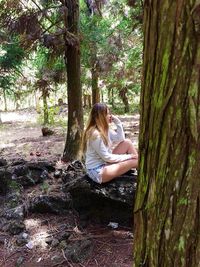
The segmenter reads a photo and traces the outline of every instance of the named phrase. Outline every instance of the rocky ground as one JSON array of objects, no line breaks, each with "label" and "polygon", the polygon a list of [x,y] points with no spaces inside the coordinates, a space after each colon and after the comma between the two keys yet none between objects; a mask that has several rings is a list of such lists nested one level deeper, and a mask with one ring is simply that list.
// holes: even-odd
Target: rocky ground
[{"label": "rocky ground", "polygon": [[[63,192],[63,176],[57,171],[66,168],[60,160],[64,146],[66,128],[59,125],[53,128],[55,134],[45,137],[42,136],[41,127],[37,122],[37,114],[33,110],[10,113],[3,113],[2,118],[3,124],[0,128],[0,157],[7,160],[7,167],[1,167],[1,170],[5,170],[12,183],[12,187],[7,193],[1,192],[0,196],[1,200],[0,235],[0,266],[10,267],[19,266],[71,266],[75,266],[128,267],[132,266],[133,260],[132,252],[133,248],[133,237],[131,225],[113,224],[109,221],[88,220],[84,215],[77,212],[74,208],[67,194]],[[127,134],[137,146],[139,118],[137,114],[134,116],[120,116]],[[39,161],[44,163],[40,168],[36,168],[31,164],[38,164]],[[19,182],[20,186],[15,182]]]}]

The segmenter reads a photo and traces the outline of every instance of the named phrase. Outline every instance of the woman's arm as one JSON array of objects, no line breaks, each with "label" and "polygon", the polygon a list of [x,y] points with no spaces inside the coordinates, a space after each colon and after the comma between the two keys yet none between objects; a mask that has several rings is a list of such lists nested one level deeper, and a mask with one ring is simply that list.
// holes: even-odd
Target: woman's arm
[{"label": "woman's arm", "polygon": [[134,158],[134,155],[132,154],[113,154],[109,152],[108,147],[106,147],[101,137],[99,136],[89,141],[90,142],[90,146],[92,147],[102,160],[108,163],[114,163],[123,161]]},{"label": "woman's arm", "polygon": [[125,138],[125,136],[122,124],[121,122],[116,116],[112,115],[112,119],[115,124],[117,128],[116,131],[112,130],[109,130],[109,136],[111,141],[114,142],[120,142],[124,140]]}]

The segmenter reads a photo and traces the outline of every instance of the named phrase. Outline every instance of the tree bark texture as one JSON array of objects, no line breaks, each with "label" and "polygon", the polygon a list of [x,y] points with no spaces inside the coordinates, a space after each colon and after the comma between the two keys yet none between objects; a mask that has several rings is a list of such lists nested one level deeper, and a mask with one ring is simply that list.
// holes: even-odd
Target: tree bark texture
[{"label": "tree bark texture", "polygon": [[3,89],[3,93],[4,105],[5,106],[4,110],[7,111],[8,111],[7,104],[7,99],[5,89]]},{"label": "tree bark texture", "polygon": [[92,104],[94,105],[96,103],[100,102],[100,90],[98,85],[99,73],[98,66],[97,51],[97,47],[95,43],[93,43],[91,49],[90,48],[91,54],[91,64],[92,88]]},{"label": "tree bark texture", "polygon": [[124,112],[127,113],[131,110],[130,109],[127,95],[128,90],[127,87],[124,87],[119,90],[119,95],[122,100],[122,101],[124,105]]},{"label": "tree bark texture", "polygon": [[200,263],[200,136],[200,1],[190,0],[171,1],[165,0],[145,0],[144,5],[144,48],[143,79],[141,101],[140,135],[139,142],[140,155],[138,188],[134,211],[134,229],[135,235],[134,266],[158,267],[198,267]]},{"label": "tree bark texture", "polygon": [[[96,103],[100,102],[100,91],[98,83],[99,77],[99,66],[97,53],[98,51],[96,40],[92,40],[90,46],[90,58],[91,56],[90,62],[91,66],[92,86],[92,105],[94,105]],[[101,1],[90,1],[86,0],[86,4],[87,4],[90,16],[91,16],[91,20],[89,26],[89,30],[93,31],[98,30],[98,26],[97,19],[99,16],[102,16],[101,11]]]},{"label": "tree bark texture", "polygon": [[44,125],[49,123],[49,116],[48,107],[47,100],[47,96],[45,92],[44,91],[42,95],[43,101],[43,107],[44,121]]},{"label": "tree bark texture", "polygon": [[[65,55],[67,71],[68,101],[68,122],[67,137],[63,155],[64,160],[73,160],[79,157],[80,148],[83,126],[83,118],[82,97],[82,93],[80,79],[80,44],[71,44],[66,40],[66,48]],[[79,32],[79,0],[65,0],[66,14],[66,27],[68,31],[77,36],[78,36]]]}]

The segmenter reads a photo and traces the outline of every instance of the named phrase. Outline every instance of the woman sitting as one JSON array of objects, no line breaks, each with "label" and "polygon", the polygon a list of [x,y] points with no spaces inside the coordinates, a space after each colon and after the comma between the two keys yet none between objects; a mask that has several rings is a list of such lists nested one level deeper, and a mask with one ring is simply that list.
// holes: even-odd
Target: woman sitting
[{"label": "woman sitting", "polygon": [[[111,115],[110,111],[106,105],[102,103],[96,103],[92,108],[88,121],[88,123],[83,136],[83,151],[85,152],[87,175],[94,181],[98,183],[104,183],[109,181],[125,173],[133,168],[137,168],[138,164],[138,154],[133,144],[129,139],[125,139],[125,135],[123,129],[121,121],[115,116]],[[114,122],[117,128],[116,131],[112,131],[109,127],[109,123]],[[112,146],[114,142],[118,142],[118,144],[112,151]]]}]

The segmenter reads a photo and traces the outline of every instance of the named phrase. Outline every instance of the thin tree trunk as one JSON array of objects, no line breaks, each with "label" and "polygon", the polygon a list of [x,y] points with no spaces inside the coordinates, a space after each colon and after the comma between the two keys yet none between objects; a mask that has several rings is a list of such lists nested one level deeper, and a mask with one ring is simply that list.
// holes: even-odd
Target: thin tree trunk
[{"label": "thin tree trunk", "polygon": [[127,95],[127,91],[128,91],[126,87],[124,87],[119,91],[119,95],[123,102],[124,106],[124,112],[127,113],[131,110],[130,109]]},{"label": "thin tree trunk", "polygon": [[[100,89],[98,84],[99,76],[98,58],[97,55],[97,45],[96,41],[92,40],[90,46],[91,59],[90,62],[91,66],[92,86],[92,103],[93,105],[96,103],[100,102]],[[89,13],[91,17],[91,21],[89,25],[89,30],[94,31],[98,29],[97,21],[96,18],[102,17],[101,9],[102,5],[101,1],[90,1],[86,0],[86,5],[87,3]]]},{"label": "thin tree trunk", "polygon": [[[91,54],[91,67],[92,85],[92,104],[99,103],[100,101],[100,91],[98,83],[99,75],[98,65],[97,52],[97,46],[95,42],[92,42],[90,50]],[[93,27],[97,27],[96,24],[94,25],[91,26]]]},{"label": "thin tree trunk", "polygon": [[7,103],[6,93],[4,89],[3,92],[3,96],[5,108],[5,112],[6,111],[8,110]]},{"label": "thin tree trunk", "polygon": [[111,92],[111,100],[112,108],[115,108],[114,93],[114,91],[112,87]]},{"label": "thin tree trunk", "polygon": [[43,107],[44,121],[44,125],[49,123],[49,118],[48,107],[47,100],[47,96],[45,92],[44,91],[42,96],[43,102]]},{"label": "thin tree trunk", "polygon": [[153,0],[144,2],[144,52],[143,79],[141,103],[140,138],[139,142],[140,156],[138,188],[135,206],[134,226],[135,236],[135,258],[134,266],[155,267],[198,267],[200,260],[200,240],[199,236],[200,230],[200,169],[199,165],[200,159],[200,76],[199,70],[200,62],[200,40],[199,15],[200,5],[195,1],[164,1]]},{"label": "thin tree trunk", "polygon": [[[80,80],[80,45],[79,43],[75,45],[69,45],[66,41],[65,57],[65,61],[67,70],[68,102],[68,122],[67,137],[63,155],[63,159],[67,161],[72,160],[79,158],[80,154],[80,149],[83,127],[83,117],[82,96],[82,92]],[[67,9],[66,20],[66,29],[69,29],[70,32],[74,34],[78,37],[79,29],[78,25],[79,23],[79,0],[66,0],[65,5]]]},{"label": "thin tree trunk", "polygon": [[96,103],[100,102],[100,92],[98,84],[98,74],[99,76],[97,69],[96,64],[97,63],[93,62],[93,66],[91,71],[92,75],[92,104],[94,105]]},{"label": "thin tree trunk", "polygon": [[109,88],[111,87],[107,88],[107,96],[108,102],[110,105],[111,101],[111,88]]}]

